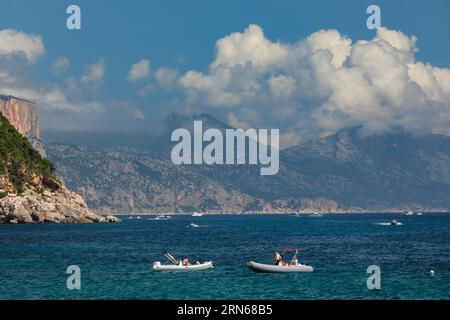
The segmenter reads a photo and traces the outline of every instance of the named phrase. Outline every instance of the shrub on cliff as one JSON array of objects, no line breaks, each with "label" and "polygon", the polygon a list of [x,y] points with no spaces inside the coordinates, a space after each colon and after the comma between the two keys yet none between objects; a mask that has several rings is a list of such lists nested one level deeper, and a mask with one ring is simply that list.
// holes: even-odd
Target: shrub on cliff
[{"label": "shrub on cliff", "polygon": [[9,122],[4,116],[0,114],[0,175],[6,175],[9,180],[14,187],[16,192],[19,193],[23,192],[25,183],[27,182],[28,177],[34,174],[39,176],[51,178],[56,180],[54,166],[51,162],[44,158],[33,148],[28,139],[19,133]]}]

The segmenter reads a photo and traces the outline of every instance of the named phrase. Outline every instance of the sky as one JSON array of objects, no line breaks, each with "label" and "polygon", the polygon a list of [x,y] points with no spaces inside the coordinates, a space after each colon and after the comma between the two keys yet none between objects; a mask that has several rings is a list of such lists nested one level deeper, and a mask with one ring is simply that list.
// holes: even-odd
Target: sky
[{"label": "sky", "polygon": [[[0,93],[19,95],[39,103],[42,129],[130,131],[149,132],[159,129],[166,114],[173,112],[192,114],[206,112],[238,127],[274,127],[282,129],[282,144],[291,145],[308,138],[325,135],[352,126],[362,126],[366,134],[380,133],[398,127],[415,132],[449,133],[450,129],[450,1],[440,1],[321,1],[256,0],[240,1],[161,1],[79,1],[45,0],[36,1],[0,0]],[[68,30],[66,26],[66,7],[76,3],[81,9],[81,30]],[[371,3],[381,7],[381,30],[368,30],[366,9]]]}]

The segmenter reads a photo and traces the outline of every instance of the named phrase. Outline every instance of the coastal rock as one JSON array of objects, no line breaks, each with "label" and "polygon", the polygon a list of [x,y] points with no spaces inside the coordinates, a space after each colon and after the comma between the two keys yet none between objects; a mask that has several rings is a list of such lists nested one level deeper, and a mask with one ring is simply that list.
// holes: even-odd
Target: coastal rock
[{"label": "coastal rock", "polygon": [[113,219],[106,219],[93,213],[88,207],[81,196],[69,190],[59,181],[53,164],[42,156],[31,143],[34,137],[39,137],[39,129],[37,119],[37,110],[34,104],[25,100],[0,95],[0,223],[83,223],[117,221]]},{"label": "coastal rock", "polygon": [[121,219],[118,218],[114,216],[110,215],[106,216],[107,223],[108,222],[121,222]]},{"label": "coastal rock", "polygon": [[106,222],[120,222],[120,219],[113,216],[109,216],[105,218],[95,214],[90,210],[80,196],[72,192],[65,188],[61,188],[57,191],[52,193],[46,190],[42,194],[30,189],[19,195],[8,195],[0,200],[0,223],[83,223]]}]

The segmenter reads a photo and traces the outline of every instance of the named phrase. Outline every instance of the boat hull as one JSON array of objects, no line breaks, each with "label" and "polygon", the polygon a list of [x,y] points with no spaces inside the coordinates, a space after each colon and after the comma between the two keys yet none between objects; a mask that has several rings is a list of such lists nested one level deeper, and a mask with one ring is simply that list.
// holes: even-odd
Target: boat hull
[{"label": "boat hull", "polygon": [[153,265],[153,271],[198,271],[202,270],[211,269],[213,268],[213,264],[212,261],[210,261],[200,264],[195,264],[187,266],[177,265],[171,264],[173,265],[163,265],[159,262],[154,262]]},{"label": "boat hull", "polygon": [[271,265],[258,263],[256,262],[251,261],[247,262],[247,267],[251,270],[255,272],[262,273],[280,273],[301,272],[313,272],[313,267],[311,266],[303,265],[289,266]]}]

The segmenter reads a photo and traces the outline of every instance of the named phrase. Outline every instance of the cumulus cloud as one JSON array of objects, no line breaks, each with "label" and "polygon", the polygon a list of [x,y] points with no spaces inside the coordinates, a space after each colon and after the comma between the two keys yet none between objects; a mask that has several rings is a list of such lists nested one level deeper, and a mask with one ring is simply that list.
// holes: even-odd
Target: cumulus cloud
[{"label": "cumulus cloud", "polygon": [[70,66],[70,62],[68,58],[67,57],[59,56],[52,64],[52,69],[55,74],[59,74],[63,72]]},{"label": "cumulus cloud", "polygon": [[[10,95],[25,98],[36,102],[40,110],[40,117],[42,128],[50,128],[64,130],[80,130],[88,128],[97,130],[102,127],[110,131],[111,125],[118,129],[127,129],[139,125],[143,126],[145,116],[141,109],[129,102],[97,100],[96,96],[99,85],[103,82],[106,66],[104,59],[100,59],[95,63],[87,67],[80,79],[69,75],[61,83],[43,82],[34,82],[27,78],[34,63],[45,51],[41,36],[28,35],[23,33],[11,30],[0,30],[0,94]],[[58,74],[66,70],[70,64],[69,58],[61,56],[54,60],[49,67],[52,72]]]},{"label": "cumulus cloud", "polygon": [[18,97],[22,97],[37,102],[40,108],[50,111],[53,110],[67,111],[79,113],[82,112],[102,112],[105,110],[102,103],[94,100],[72,99],[65,90],[57,85],[46,84],[40,85],[33,85],[26,82],[22,79],[18,79],[18,81],[12,82],[2,82],[0,78],[0,93],[6,94]]},{"label": "cumulus cloud", "polygon": [[[54,111],[61,110],[79,113],[82,112],[103,112],[104,108],[102,103],[94,100],[88,100],[76,97],[63,85],[52,83],[34,83],[23,77],[28,73],[24,70],[31,68],[33,63],[42,55],[45,53],[45,49],[42,37],[38,35],[32,35],[9,29],[4,30],[0,30],[0,94],[6,94],[25,98],[31,100],[36,101],[41,109]],[[51,67],[54,72],[61,72],[68,67],[70,63],[68,59],[64,57],[59,57],[53,63]],[[98,73],[93,66],[88,75],[92,79],[99,79]],[[11,58],[18,58],[16,57],[25,58],[28,63],[27,64],[12,62]],[[77,85],[75,80],[73,86]]]},{"label": "cumulus cloud", "polygon": [[133,110],[133,117],[137,119],[145,119],[145,116],[142,110],[136,108],[136,109]]},{"label": "cumulus cloud", "polygon": [[132,66],[127,76],[127,79],[132,82],[140,81],[141,80],[145,79],[149,76],[150,72],[150,64],[149,60],[143,59],[137,63],[132,65]]},{"label": "cumulus cloud", "polygon": [[350,127],[361,126],[363,134],[377,134],[396,128],[414,132],[436,132],[450,134],[450,70],[415,60],[417,38],[398,31],[380,28],[372,39],[353,41],[336,30],[320,30],[295,43],[283,43],[267,39],[260,26],[251,25],[242,32],[233,33],[217,41],[215,57],[206,72],[191,69],[177,77],[177,88],[185,95],[188,107],[196,105],[204,109],[214,108],[214,112],[222,112],[231,124],[243,126],[281,128],[282,139],[285,146],[297,143],[302,140],[325,135]]},{"label": "cumulus cloud", "polygon": [[83,74],[81,78],[81,82],[87,84],[98,84],[102,82],[105,74],[106,68],[106,64],[104,59],[100,59],[99,61],[95,63],[88,66],[87,67],[84,74]]},{"label": "cumulus cloud", "polygon": [[169,68],[160,68],[155,71],[155,78],[159,85],[162,87],[166,89],[170,89],[174,87],[176,85],[176,81],[178,76],[178,72],[176,70]]},{"label": "cumulus cloud", "polygon": [[45,53],[45,48],[43,42],[42,37],[38,35],[27,34],[23,32],[10,29],[0,30],[0,57],[4,56],[4,57],[20,55],[24,56],[26,60],[30,63],[34,63],[39,57]]},{"label": "cumulus cloud", "polygon": [[233,67],[237,65],[244,65],[248,62],[251,62],[253,66],[265,70],[271,67],[275,67],[289,56],[289,48],[280,43],[275,43],[265,38],[263,31],[258,25],[251,25],[242,33],[237,32],[216,41],[216,59],[212,62],[211,67],[214,68],[221,66]]}]

